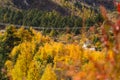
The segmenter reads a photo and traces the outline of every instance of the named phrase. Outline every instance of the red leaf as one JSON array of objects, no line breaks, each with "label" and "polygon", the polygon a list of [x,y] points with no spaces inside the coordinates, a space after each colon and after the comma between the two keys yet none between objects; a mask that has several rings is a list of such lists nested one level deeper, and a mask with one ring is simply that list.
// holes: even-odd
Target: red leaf
[{"label": "red leaf", "polygon": [[117,6],[117,10],[120,14],[120,3],[118,3]]}]

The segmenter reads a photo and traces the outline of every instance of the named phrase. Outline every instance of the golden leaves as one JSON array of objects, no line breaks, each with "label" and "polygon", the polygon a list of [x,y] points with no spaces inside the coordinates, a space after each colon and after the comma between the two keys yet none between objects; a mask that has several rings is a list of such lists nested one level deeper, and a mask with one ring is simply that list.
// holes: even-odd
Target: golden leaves
[{"label": "golden leaves", "polygon": [[[7,69],[7,71],[8,75],[14,80],[55,80],[59,79],[60,80],[64,79],[65,80],[69,78],[70,78],[73,80],[95,80],[100,79],[98,80],[110,79],[114,79],[116,78],[111,78],[113,74],[114,73],[112,73],[115,68],[114,65],[116,64],[114,59],[115,57],[114,52],[111,50],[109,50],[107,55],[105,51],[95,51],[87,49],[83,49],[80,44],[82,42],[78,42],[78,44],[72,43],[68,43],[56,42],[53,40],[48,36],[44,36],[40,33],[36,31],[32,30],[33,35],[27,38],[32,39],[28,41],[27,42],[26,36],[30,35],[31,33],[28,32],[22,28],[18,32],[20,36],[24,36],[25,37],[26,40],[19,44],[18,46],[15,46],[9,56],[10,60],[6,61],[5,67],[6,65]],[[25,35],[23,35],[22,31],[28,33]],[[113,75],[116,76],[117,74],[117,73]]]},{"label": "golden leaves", "polygon": [[40,80],[57,80],[56,74],[54,72],[50,64],[48,64],[45,69],[44,73],[41,78]]}]

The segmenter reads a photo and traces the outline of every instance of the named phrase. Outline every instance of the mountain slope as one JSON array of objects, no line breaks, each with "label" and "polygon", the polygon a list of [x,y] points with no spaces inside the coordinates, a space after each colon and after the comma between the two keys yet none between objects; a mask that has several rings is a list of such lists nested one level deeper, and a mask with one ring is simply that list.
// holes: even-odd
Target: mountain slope
[{"label": "mountain slope", "polygon": [[23,9],[21,10],[25,9],[24,10],[28,9],[26,10],[31,9],[36,9],[44,11],[52,11],[54,10],[63,15],[68,15],[73,14],[77,16],[80,15],[82,7],[83,6],[87,8],[87,9],[98,10],[100,5],[104,5],[107,9],[111,10],[115,8],[114,7],[113,0],[0,0],[0,6],[2,7],[6,7],[14,9]]},{"label": "mountain slope", "polygon": [[24,9],[28,9],[35,8],[43,10],[49,10],[56,9],[56,10],[60,8],[60,10],[64,7],[59,5],[59,4],[63,3],[62,4],[67,2],[71,2],[72,5],[81,4],[83,1],[85,5],[86,4],[90,6],[94,6],[92,7],[96,6],[96,7],[102,4],[103,5],[109,9],[112,9],[114,7],[113,2],[115,0],[0,0],[0,4],[2,7],[6,6],[10,7],[8,6],[16,6],[17,8]]}]

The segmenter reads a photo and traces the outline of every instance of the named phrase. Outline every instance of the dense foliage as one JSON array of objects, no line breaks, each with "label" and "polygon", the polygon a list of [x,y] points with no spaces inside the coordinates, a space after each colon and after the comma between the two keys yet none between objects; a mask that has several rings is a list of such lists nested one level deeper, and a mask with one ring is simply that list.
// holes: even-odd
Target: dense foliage
[{"label": "dense foliage", "polygon": [[[65,27],[63,28],[68,27],[82,27],[82,22],[83,22],[82,18],[81,18],[77,16],[72,15],[64,16],[61,15],[55,11],[47,12],[47,11],[31,10],[25,10],[19,11],[21,10],[16,11],[6,8],[0,8],[0,22],[7,23],[22,25],[29,26],[33,26],[46,27],[50,27],[61,28]],[[96,23],[96,19],[98,20],[102,18],[102,17],[99,16],[99,13],[98,15],[94,16],[96,15],[90,17],[87,19],[86,20],[87,25],[90,26],[95,24]],[[91,22],[93,23],[90,23]]]},{"label": "dense foliage", "polygon": [[[89,38],[82,37],[82,38],[79,42],[74,41],[71,43],[67,43],[57,42],[48,36],[43,36],[41,33],[34,30],[30,28],[31,29],[24,29],[23,27],[19,29],[16,28],[12,26],[8,27],[5,33],[6,34],[1,35],[1,42],[3,43],[7,42],[6,45],[1,45],[1,49],[4,48],[4,50],[1,50],[1,55],[3,55],[3,58],[6,58],[2,66],[2,70],[1,72],[2,76],[1,79],[6,79],[15,80],[24,80],[22,79],[29,80],[65,80],[70,79],[75,80],[79,80],[83,79],[88,80],[94,80],[98,79],[102,80],[106,79],[119,80],[120,78],[119,73],[120,75],[119,68],[120,70],[119,61],[120,53],[120,48],[115,46],[116,46],[116,43],[111,42],[111,40],[106,39],[105,34],[106,36],[109,34],[103,33],[109,30],[104,30],[104,28],[102,28],[103,38],[105,38],[103,42],[104,42],[106,47],[104,47],[103,47],[101,51],[97,51],[91,50],[88,48],[83,48],[82,46],[85,40]],[[115,36],[119,36],[119,31],[117,31],[117,35],[114,32],[113,35]],[[115,37],[115,40],[113,39],[114,42],[119,38]],[[117,49],[117,52],[112,49],[112,48],[113,48]],[[106,41],[110,44],[106,46]],[[117,42],[117,46],[120,44],[119,42]],[[107,27],[106,26],[106,22],[103,26]],[[8,54],[4,56],[5,53],[10,53]],[[109,49],[108,46],[112,46]],[[93,34],[94,35],[92,31],[91,34]],[[4,78],[2,78],[3,76],[4,74]],[[8,52],[3,52],[6,51]]]},{"label": "dense foliage", "polygon": [[[0,75],[0,79],[3,80],[120,80],[120,63],[119,65],[120,59],[120,12],[118,8],[118,11],[117,16],[114,20],[109,18],[109,17],[106,10],[103,6],[100,7],[104,21],[101,27],[97,28],[94,26],[87,30],[83,28],[80,35],[79,34],[80,40],[74,39],[72,35],[74,34],[64,34],[63,39],[67,42],[58,41],[51,37],[47,35],[43,35],[42,33],[31,28],[27,29],[24,29],[24,27],[22,27],[18,29],[13,26],[8,26],[5,32],[6,33],[0,33],[0,70],[1,68]],[[92,43],[87,46],[87,47],[82,46],[88,41]],[[94,49],[92,48],[98,48],[96,50]],[[60,40],[60,38],[57,39]]]}]

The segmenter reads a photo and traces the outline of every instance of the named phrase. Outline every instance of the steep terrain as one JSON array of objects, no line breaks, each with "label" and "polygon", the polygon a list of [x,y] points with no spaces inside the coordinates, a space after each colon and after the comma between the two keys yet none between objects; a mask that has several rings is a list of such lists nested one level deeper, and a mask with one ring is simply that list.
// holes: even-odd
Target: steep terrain
[{"label": "steep terrain", "polygon": [[48,11],[55,10],[62,13],[66,14],[70,12],[67,11],[69,11],[65,5],[75,6],[76,7],[81,8],[81,4],[82,6],[83,4],[87,7],[96,8],[96,7],[98,8],[101,4],[105,6],[106,8],[111,10],[112,8],[113,10],[114,6],[113,1],[115,0],[0,0],[0,6],[5,7],[7,6],[8,7],[23,9],[36,9]]}]

